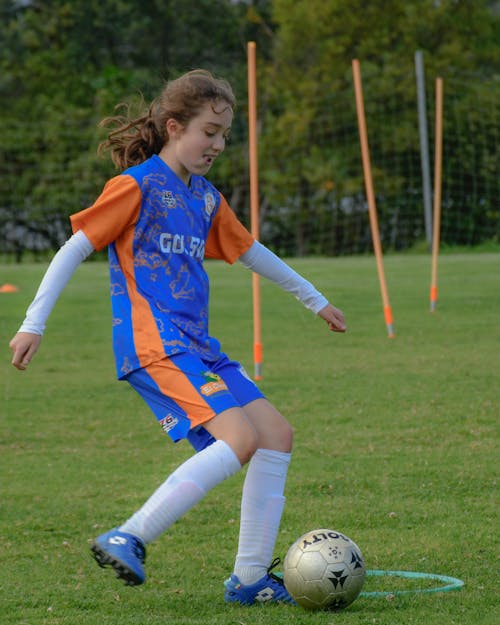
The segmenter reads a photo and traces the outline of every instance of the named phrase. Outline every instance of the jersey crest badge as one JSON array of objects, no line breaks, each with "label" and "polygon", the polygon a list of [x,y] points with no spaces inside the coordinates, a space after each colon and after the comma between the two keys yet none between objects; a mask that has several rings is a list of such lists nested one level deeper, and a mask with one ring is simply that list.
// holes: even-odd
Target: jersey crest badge
[{"label": "jersey crest badge", "polygon": [[214,196],[212,192],[207,192],[204,196],[204,203],[205,201],[204,211],[207,218],[210,218],[214,210],[216,205],[216,201]]}]

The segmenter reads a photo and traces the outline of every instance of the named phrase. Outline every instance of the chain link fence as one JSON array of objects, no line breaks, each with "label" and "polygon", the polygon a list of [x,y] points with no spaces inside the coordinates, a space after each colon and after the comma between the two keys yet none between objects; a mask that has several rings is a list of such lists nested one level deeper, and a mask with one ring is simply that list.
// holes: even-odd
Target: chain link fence
[{"label": "chain link fence", "polygon": [[[325,94],[321,114],[310,120],[306,130],[298,137],[281,126],[277,135],[276,119],[266,114],[262,120],[259,141],[261,224],[261,240],[282,255],[340,255],[366,253],[372,250],[353,88],[348,88],[340,93]],[[55,120],[0,120],[0,254],[5,262],[46,256],[59,248],[70,233],[68,215],[91,205],[107,179],[116,173],[109,162],[96,156],[98,141],[97,121],[81,114],[66,117],[63,126]],[[491,241],[498,242],[500,233],[499,142],[500,114],[497,82],[487,89],[475,81],[444,80],[442,216],[441,237],[443,244],[472,246]],[[380,231],[384,250],[405,250],[425,243],[424,205],[416,91],[413,98],[381,98],[373,81],[365,92],[366,118]],[[249,224],[248,161],[246,141],[246,112],[243,103],[238,108],[234,140],[208,177],[221,189],[243,222]],[[430,152],[434,141],[434,85],[428,84],[426,89]]]}]

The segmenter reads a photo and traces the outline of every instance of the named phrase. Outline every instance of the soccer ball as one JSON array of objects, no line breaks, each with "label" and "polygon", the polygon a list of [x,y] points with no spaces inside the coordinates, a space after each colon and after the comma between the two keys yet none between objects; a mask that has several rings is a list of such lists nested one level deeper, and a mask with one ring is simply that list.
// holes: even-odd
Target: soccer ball
[{"label": "soccer ball", "polygon": [[317,529],[304,534],[290,547],[284,560],[283,579],[286,588],[298,604],[307,609],[314,610],[326,609],[337,610],[347,607],[356,599],[361,591],[365,577],[365,567],[360,549],[351,539],[338,531],[327,529]]}]

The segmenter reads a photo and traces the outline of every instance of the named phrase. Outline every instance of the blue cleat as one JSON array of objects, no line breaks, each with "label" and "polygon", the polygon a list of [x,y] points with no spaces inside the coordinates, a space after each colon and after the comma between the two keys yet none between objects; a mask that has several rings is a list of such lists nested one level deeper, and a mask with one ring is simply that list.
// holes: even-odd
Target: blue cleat
[{"label": "blue cleat", "polygon": [[243,585],[236,575],[232,574],[230,578],[224,582],[225,588],[224,600],[229,603],[239,603],[243,605],[248,605],[268,603],[287,603],[293,605],[297,604],[285,588],[282,578],[270,571],[280,562],[277,558],[268,570],[267,574],[253,584],[247,585]]},{"label": "blue cleat", "polygon": [[116,528],[96,538],[91,547],[94,558],[101,567],[111,566],[114,570],[118,578],[124,580],[126,585],[139,585],[144,583],[146,577],[143,567],[146,555],[146,551],[144,543],[138,538],[128,533],[121,532]]}]

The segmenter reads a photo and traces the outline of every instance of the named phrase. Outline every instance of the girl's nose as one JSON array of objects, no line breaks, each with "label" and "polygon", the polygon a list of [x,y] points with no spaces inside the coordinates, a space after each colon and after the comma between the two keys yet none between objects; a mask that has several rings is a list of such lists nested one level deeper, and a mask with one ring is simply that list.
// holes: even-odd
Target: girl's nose
[{"label": "girl's nose", "polygon": [[225,146],[225,139],[223,136],[217,135],[214,138],[213,146],[218,152],[222,152],[224,150]]}]

